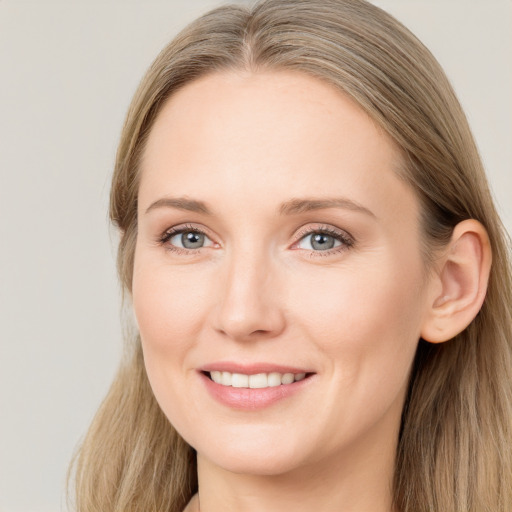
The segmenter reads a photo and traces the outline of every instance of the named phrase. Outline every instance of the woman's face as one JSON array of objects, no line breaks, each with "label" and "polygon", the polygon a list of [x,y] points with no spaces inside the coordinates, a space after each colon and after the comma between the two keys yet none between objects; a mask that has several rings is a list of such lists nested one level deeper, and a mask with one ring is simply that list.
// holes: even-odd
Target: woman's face
[{"label": "woman's face", "polygon": [[152,129],[143,158],[139,197],[138,230],[133,279],[133,302],[140,331],[148,377],[161,408],[181,435],[210,463],[232,471],[276,475],[335,457],[341,461],[358,454],[375,464],[394,452],[407,381],[427,306],[427,283],[420,247],[419,204],[411,189],[396,176],[401,156],[392,142],[353,102],[332,87],[306,75],[290,72],[245,74],[225,72],[204,77],[178,91],[163,107]]}]

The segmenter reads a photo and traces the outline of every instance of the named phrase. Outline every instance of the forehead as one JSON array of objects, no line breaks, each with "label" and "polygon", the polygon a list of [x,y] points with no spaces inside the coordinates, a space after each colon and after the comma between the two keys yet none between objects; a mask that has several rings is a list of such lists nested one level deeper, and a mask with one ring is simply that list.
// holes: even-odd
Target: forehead
[{"label": "forehead", "polygon": [[226,72],[209,75],[187,85],[173,95],[162,108],[152,128],[143,157],[139,201],[142,208],[157,195],[201,195],[204,201],[213,202],[230,193],[240,199],[240,205],[262,206],[281,195],[291,197],[341,195],[351,195],[356,202],[380,200],[389,203],[391,188],[398,198],[405,190],[415,209],[412,191],[396,177],[401,161],[400,152],[394,143],[357,104],[332,86],[317,79],[298,72],[281,72],[244,73]]}]

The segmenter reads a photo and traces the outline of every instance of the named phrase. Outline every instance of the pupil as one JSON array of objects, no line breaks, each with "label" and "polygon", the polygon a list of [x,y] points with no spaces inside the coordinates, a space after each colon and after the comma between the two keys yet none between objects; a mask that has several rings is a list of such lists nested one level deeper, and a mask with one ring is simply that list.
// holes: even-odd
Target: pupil
[{"label": "pupil", "polygon": [[190,249],[199,248],[203,246],[204,242],[204,235],[200,233],[194,232],[188,232],[182,234],[182,241],[183,247]]},{"label": "pupil", "polygon": [[317,233],[312,236],[312,248],[320,250],[327,250],[333,247],[335,242],[333,237],[325,234]]}]

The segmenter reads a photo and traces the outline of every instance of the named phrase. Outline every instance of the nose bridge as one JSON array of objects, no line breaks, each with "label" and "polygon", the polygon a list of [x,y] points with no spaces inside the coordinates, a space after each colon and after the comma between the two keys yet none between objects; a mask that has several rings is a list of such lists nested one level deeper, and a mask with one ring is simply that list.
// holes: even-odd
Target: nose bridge
[{"label": "nose bridge", "polygon": [[278,303],[279,293],[277,288],[278,284],[274,274],[274,266],[271,254],[262,247],[251,244],[245,244],[232,249],[226,257],[220,283],[221,297],[218,305],[217,328],[229,337],[236,339],[244,339],[258,335],[275,336],[281,332],[284,326],[284,319]]}]

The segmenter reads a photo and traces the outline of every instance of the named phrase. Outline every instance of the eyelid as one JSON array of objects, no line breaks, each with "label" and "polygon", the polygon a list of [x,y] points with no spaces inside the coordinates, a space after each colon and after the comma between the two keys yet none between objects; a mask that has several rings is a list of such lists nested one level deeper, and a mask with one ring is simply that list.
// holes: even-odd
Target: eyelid
[{"label": "eyelid", "polygon": [[306,237],[318,233],[322,233],[327,234],[335,238],[341,242],[340,245],[330,249],[322,251],[316,251],[304,249],[299,249],[308,251],[313,256],[326,256],[335,254],[349,249],[356,243],[354,238],[348,231],[325,224],[319,224],[313,225],[309,224],[300,228],[295,235],[296,240],[292,245],[292,249],[299,250],[298,246],[296,245]]},{"label": "eyelid", "polygon": [[[291,247],[293,249],[307,251],[312,257],[317,256],[329,256],[349,249],[354,245],[355,241],[354,237],[347,231],[327,224],[313,224],[309,223],[298,230],[294,236],[295,240]],[[197,254],[203,249],[213,247],[220,247],[219,243],[215,242],[214,238],[206,228],[188,223],[171,226],[158,236],[157,242],[168,250],[187,255],[192,255]],[[296,245],[306,237],[318,233],[322,233],[333,237],[342,243],[337,246],[330,249],[322,250],[311,250],[298,248]],[[208,238],[212,243],[211,245],[194,249],[190,249],[181,247],[168,243],[171,238],[183,232],[196,232],[201,234]]]},{"label": "eyelid", "polygon": [[[157,242],[168,250],[171,251],[186,255],[191,255],[196,254],[203,249],[211,247],[219,246],[207,229],[191,224],[187,223],[185,224],[181,224],[168,228],[158,236]],[[212,243],[211,245],[194,249],[180,247],[169,243],[169,240],[175,236],[185,232],[194,232],[202,234],[209,239]]]}]

